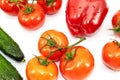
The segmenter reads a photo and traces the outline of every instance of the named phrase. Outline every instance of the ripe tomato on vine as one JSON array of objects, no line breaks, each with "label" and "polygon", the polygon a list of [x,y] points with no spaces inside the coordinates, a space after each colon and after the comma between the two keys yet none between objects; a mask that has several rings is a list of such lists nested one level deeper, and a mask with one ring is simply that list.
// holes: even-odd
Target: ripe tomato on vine
[{"label": "ripe tomato on vine", "polygon": [[37,3],[42,6],[46,14],[51,14],[49,15],[57,13],[60,9],[62,5],[62,0],[37,0]]},{"label": "ripe tomato on vine", "polygon": [[27,0],[0,0],[0,6],[3,11],[10,15],[12,15],[16,16],[21,8],[28,3]]}]

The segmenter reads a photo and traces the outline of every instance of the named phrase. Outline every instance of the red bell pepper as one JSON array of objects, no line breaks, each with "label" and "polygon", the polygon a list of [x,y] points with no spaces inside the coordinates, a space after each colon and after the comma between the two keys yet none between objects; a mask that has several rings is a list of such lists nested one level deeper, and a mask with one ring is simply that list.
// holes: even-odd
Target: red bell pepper
[{"label": "red bell pepper", "polygon": [[106,3],[105,0],[68,0],[68,1],[66,9],[66,21],[69,29],[72,34],[72,35],[77,36],[88,36],[94,33],[101,25],[108,11],[108,8]]}]

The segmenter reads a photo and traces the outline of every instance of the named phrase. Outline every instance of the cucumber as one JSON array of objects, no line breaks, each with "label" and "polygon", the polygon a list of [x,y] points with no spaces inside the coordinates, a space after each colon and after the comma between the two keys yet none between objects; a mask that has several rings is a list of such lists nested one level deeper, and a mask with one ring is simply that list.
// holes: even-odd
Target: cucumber
[{"label": "cucumber", "polygon": [[0,27],[0,49],[3,53],[7,55],[13,59],[17,61],[21,61],[24,60],[24,55],[19,46],[6,32]]},{"label": "cucumber", "polygon": [[0,54],[0,80],[23,80],[21,76],[13,65],[5,58]]}]

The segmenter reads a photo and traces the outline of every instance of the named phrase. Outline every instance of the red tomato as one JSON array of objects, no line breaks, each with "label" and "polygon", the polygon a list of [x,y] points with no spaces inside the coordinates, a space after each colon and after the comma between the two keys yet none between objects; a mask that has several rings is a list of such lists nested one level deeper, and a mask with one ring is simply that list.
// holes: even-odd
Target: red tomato
[{"label": "red tomato", "polygon": [[[44,32],[41,36],[38,43],[38,49],[41,54],[46,57],[51,54],[49,53],[53,51],[53,53],[49,58],[53,60],[58,60],[66,51],[66,49],[59,50],[60,49],[59,48],[63,47],[68,46],[69,42],[68,44],[68,40],[66,36],[66,35],[61,32],[54,30],[48,30]],[[57,50],[55,49],[59,49]]]},{"label": "red tomato", "polygon": [[21,25],[26,28],[32,30],[40,28],[44,23],[45,21],[45,15],[44,11],[41,6],[40,6],[37,4],[28,4],[27,7],[29,8],[23,8],[19,11],[18,15],[18,19]]},{"label": "red tomato", "polygon": [[[50,60],[48,58],[49,63],[50,62],[47,66],[40,64],[39,60],[35,57],[36,58],[32,58],[27,64],[26,69],[27,80],[57,80],[58,76],[58,69],[56,64]],[[46,58],[42,56],[39,58],[44,59]]]},{"label": "red tomato", "polygon": [[[25,5],[27,2],[27,0],[21,0],[23,1],[17,0],[0,0],[0,6],[3,11],[11,15],[17,15],[19,11],[19,8],[21,8],[23,7],[20,5]],[[18,9],[18,5],[19,7]]]},{"label": "red tomato", "polygon": [[102,52],[102,58],[105,65],[110,68],[114,70],[120,70],[120,44],[116,41],[111,41],[113,42],[109,42],[104,45]]},{"label": "red tomato", "polygon": [[62,0],[38,0],[37,3],[42,6],[47,14],[53,14],[57,13],[60,9],[62,4]]},{"label": "red tomato", "polygon": [[68,80],[84,80],[92,71],[94,67],[94,58],[90,52],[88,51],[89,50],[81,46],[78,46],[74,47],[74,48],[70,50],[69,55],[70,53],[73,49],[75,49],[74,54],[74,56],[71,60],[67,61],[66,56],[67,55],[62,56],[62,58],[60,60],[60,66],[59,64],[60,68],[60,71],[65,79]]},{"label": "red tomato", "polygon": [[112,19],[112,23],[113,27],[117,27],[119,25],[120,21],[120,10],[118,11],[113,15]]},{"label": "red tomato", "polygon": [[113,15],[112,20],[113,29],[112,29],[116,34],[120,36],[120,10],[118,11]]}]

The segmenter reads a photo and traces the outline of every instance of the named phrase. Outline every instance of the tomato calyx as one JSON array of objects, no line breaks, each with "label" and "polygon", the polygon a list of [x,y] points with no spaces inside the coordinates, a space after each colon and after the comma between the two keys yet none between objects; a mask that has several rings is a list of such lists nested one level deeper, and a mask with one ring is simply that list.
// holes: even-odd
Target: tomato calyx
[{"label": "tomato calyx", "polygon": [[37,56],[35,56],[38,60],[40,64],[44,66],[48,66],[50,62],[46,59],[48,58],[43,59]]},{"label": "tomato calyx", "polygon": [[52,4],[57,0],[46,0],[46,5],[48,6],[52,6]]},{"label": "tomato calyx", "polygon": [[120,33],[120,22],[119,20],[118,26],[114,26],[114,28],[112,29],[108,29],[114,31],[116,33]]},{"label": "tomato calyx", "polygon": [[32,0],[32,2],[30,6],[27,5],[23,7],[25,7],[25,10],[22,11],[25,12],[27,15],[33,12],[34,10],[33,6],[34,0]]},{"label": "tomato calyx", "polygon": [[48,43],[41,48],[41,49],[46,46],[49,46],[50,48],[54,47],[58,47],[56,42],[49,34],[47,35],[51,38],[48,39],[44,37],[40,37],[46,40],[47,42]]},{"label": "tomato calyx", "polygon": [[29,14],[33,12],[34,11],[33,6],[34,5],[29,6],[31,7],[25,6],[25,10],[22,11],[25,12],[27,14]]},{"label": "tomato calyx", "polygon": [[66,56],[66,58],[67,62],[73,59],[75,55],[75,49],[76,51],[75,47],[69,54],[67,51]]}]

